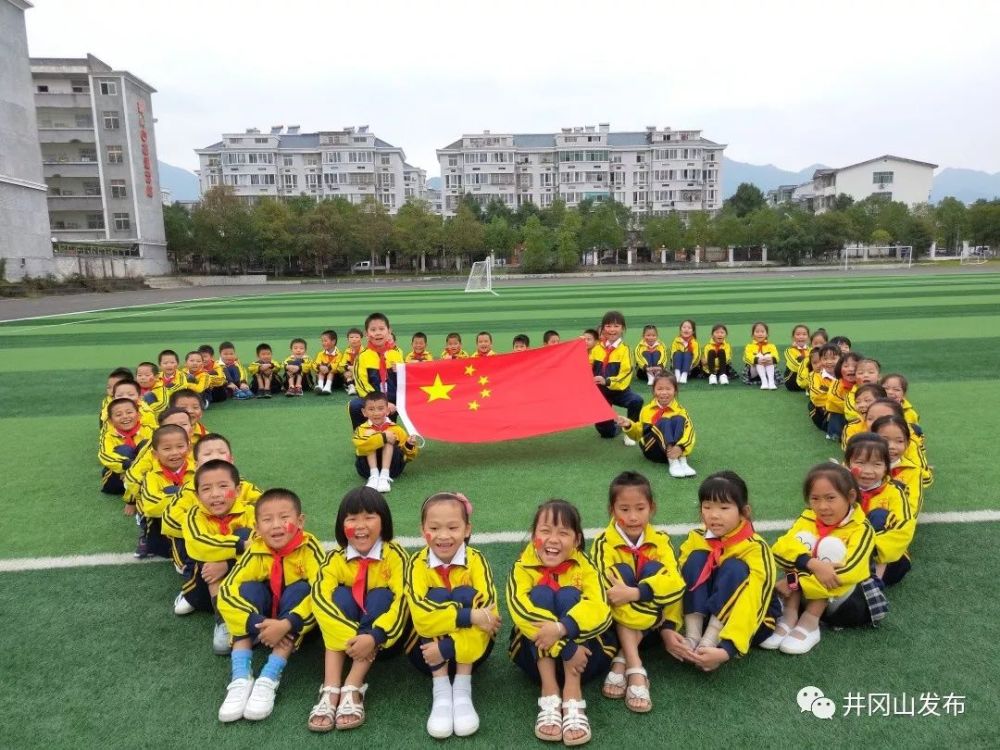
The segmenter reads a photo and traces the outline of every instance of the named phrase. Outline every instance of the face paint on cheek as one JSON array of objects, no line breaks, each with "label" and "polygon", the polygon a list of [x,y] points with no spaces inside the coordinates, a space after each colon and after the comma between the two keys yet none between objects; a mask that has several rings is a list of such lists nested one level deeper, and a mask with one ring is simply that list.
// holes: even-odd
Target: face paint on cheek
[{"label": "face paint on cheek", "polygon": [[540,551],[544,545],[544,540],[540,537],[535,537],[533,540],[533,545],[536,551]]},{"label": "face paint on cheek", "polygon": [[354,526],[345,526],[344,531],[346,536],[348,540],[353,540],[356,535],[356,531]]},{"label": "face paint on cheek", "polygon": [[428,545],[430,544],[433,538],[433,534],[430,532],[424,532],[423,536]]},{"label": "face paint on cheek", "polygon": [[292,534],[296,531],[298,527],[294,523],[289,521],[285,526],[285,531],[290,534]]},{"label": "face paint on cheek", "polygon": [[855,466],[850,469],[851,473],[855,478],[859,478],[863,470],[859,467]]},{"label": "face paint on cheek", "polygon": [[231,500],[235,499],[236,497],[236,491],[232,489],[226,491],[225,495],[226,499]]}]

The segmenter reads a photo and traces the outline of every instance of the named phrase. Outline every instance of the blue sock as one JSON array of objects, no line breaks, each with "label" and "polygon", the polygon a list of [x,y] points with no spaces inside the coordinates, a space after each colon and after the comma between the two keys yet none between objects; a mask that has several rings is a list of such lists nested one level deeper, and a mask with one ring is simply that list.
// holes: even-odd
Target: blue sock
[{"label": "blue sock", "polygon": [[249,678],[251,675],[251,669],[252,651],[249,649],[234,649],[231,653],[231,679]]},{"label": "blue sock", "polygon": [[266,677],[276,682],[280,680],[281,674],[288,661],[272,652],[268,659],[260,674],[261,677]]}]

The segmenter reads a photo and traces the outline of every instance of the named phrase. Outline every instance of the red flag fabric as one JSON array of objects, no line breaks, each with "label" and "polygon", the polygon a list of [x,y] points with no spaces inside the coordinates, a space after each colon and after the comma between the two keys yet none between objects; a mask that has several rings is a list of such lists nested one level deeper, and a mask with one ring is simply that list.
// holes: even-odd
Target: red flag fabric
[{"label": "red flag fabric", "polygon": [[419,362],[397,365],[397,409],[408,431],[435,440],[465,443],[496,442],[563,431],[614,419],[615,413],[594,383],[585,343],[581,339],[556,345],[482,358]]}]

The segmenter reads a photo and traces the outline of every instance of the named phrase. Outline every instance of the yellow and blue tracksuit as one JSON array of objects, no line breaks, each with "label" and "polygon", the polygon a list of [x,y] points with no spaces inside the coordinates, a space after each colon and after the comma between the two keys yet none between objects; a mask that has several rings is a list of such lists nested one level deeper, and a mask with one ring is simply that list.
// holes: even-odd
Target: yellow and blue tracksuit
[{"label": "yellow and blue tracksuit", "polygon": [[696,437],[693,424],[686,409],[675,401],[662,408],[655,398],[643,407],[638,420],[633,422],[626,431],[627,435],[639,443],[645,458],[658,463],[668,463],[667,451],[670,446],[675,445],[681,449],[684,456],[690,455],[696,442]]},{"label": "yellow and blue tracksuit", "polygon": [[[403,363],[403,356],[398,348],[386,348],[381,354],[369,346],[361,350],[354,361],[354,383],[357,395],[349,403],[349,412],[353,428],[357,428],[365,419],[362,410],[365,396],[374,392],[381,392],[385,394],[389,403],[396,404],[397,375],[393,367]],[[383,368],[385,372],[384,383],[382,373]]]},{"label": "yellow and blue tracksuit", "polygon": [[98,459],[102,467],[101,491],[107,494],[125,495],[124,476],[138,454],[148,443],[153,432],[148,425],[140,423],[135,434],[130,436],[123,435],[109,423],[102,429],[99,444]]},{"label": "yellow and blue tracksuit", "polygon": [[834,383],[837,382],[835,378],[824,370],[810,372],[808,381],[809,411],[810,418],[817,428],[825,432],[827,425],[827,417],[826,404],[829,392]]},{"label": "yellow and blue tracksuit", "polygon": [[[722,538],[723,546],[716,565],[706,579],[698,584],[702,571],[710,559],[712,548],[705,528],[693,529],[681,546],[679,564],[686,587],[684,598],[684,614],[698,613],[708,617],[714,616],[723,623],[719,644],[730,656],[745,655],[752,645],[758,644],[772,634],[781,611],[781,602],[774,589],[776,569],[774,558],[766,541],[756,532],[744,539],[738,539],[748,521],[743,521],[740,526]],[[724,544],[728,539],[737,540],[728,545]]]},{"label": "yellow and blue tracksuit", "polygon": [[271,589],[270,573],[278,555],[260,537],[254,537],[221,584],[217,600],[217,608],[233,639],[249,637],[256,641],[258,634],[257,626],[267,619],[286,619],[293,625],[289,635],[297,644],[316,624],[312,603],[311,592],[325,555],[320,543],[311,533],[302,532],[301,539],[296,547],[280,557],[282,577],[278,602],[274,602],[275,592]]},{"label": "yellow and blue tracksuit", "polygon": [[412,363],[433,361],[433,356],[430,351],[425,350],[420,356],[412,350],[406,354],[404,361],[406,364]]},{"label": "yellow and blue tracksuit", "polygon": [[[367,461],[367,456],[372,453],[376,453],[376,466],[380,469],[388,468],[391,479],[396,479],[403,471],[407,463],[415,459],[419,453],[419,447],[407,444],[408,436],[403,426],[387,421],[377,428],[369,420],[365,420],[351,435],[356,455],[356,470],[361,477],[368,478],[370,474],[370,468]],[[397,442],[394,446],[389,466],[383,466],[381,452],[386,443],[386,432],[391,432],[397,437]]]},{"label": "yellow and blue tracksuit", "polygon": [[[313,610],[327,650],[343,651],[348,640],[358,635],[371,635],[379,648],[388,649],[395,645],[405,633],[409,619],[404,590],[404,571],[408,555],[398,543],[378,540],[362,561],[362,557],[350,544],[345,548],[331,551],[324,560],[312,589]],[[367,565],[366,574],[362,582],[362,604],[354,599],[353,588],[363,565]]]},{"label": "yellow and blue tracksuit", "polygon": [[701,368],[706,374],[719,376],[724,374],[728,376],[732,360],[732,349],[727,339],[720,344],[711,341],[702,348]]},{"label": "yellow and blue tracksuit", "polygon": [[681,336],[677,336],[672,340],[670,351],[670,359],[672,369],[685,373],[689,373],[692,369],[700,360],[700,347],[696,338],[692,337],[686,340]]},{"label": "yellow and blue tracksuit", "polygon": [[667,369],[667,350],[664,344],[658,340],[650,347],[643,339],[634,349],[634,356],[637,375],[641,378],[646,378],[648,369],[651,368]]},{"label": "yellow and blue tracksuit", "polygon": [[[540,681],[536,661],[543,657],[566,660],[572,657],[580,646],[586,647],[591,653],[581,679],[585,680],[606,672],[617,649],[610,609],[601,575],[585,552],[575,550],[566,563],[567,571],[558,574],[543,565],[533,546],[529,544],[515,562],[507,582],[506,597],[513,623],[509,648],[509,658],[535,680]],[[538,623],[560,622],[568,634],[546,650],[539,650],[531,640],[538,633]]]},{"label": "yellow and blue tracksuit", "polygon": [[186,579],[181,588],[181,595],[198,610],[211,612],[214,608],[210,591],[201,574],[202,563],[225,562],[230,570],[248,545],[255,523],[254,506],[243,502],[237,498],[227,513],[221,516],[213,515],[199,502],[189,510],[183,524],[183,545],[187,558],[185,567]]},{"label": "yellow and blue tracksuit", "polygon": [[[625,408],[629,419],[634,422],[638,420],[643,403],[642,397],[630,390],[629,386],[633,376],[633,370],[630,348],[620,338],[612,342],[597,342],[590,352],[590,359],[593,375],[604,377],[605,383],[597,387],[610,405]],[[619,432],[619,428],[613,419],[595,424],[596,429],[602,438],[614,438]]]},{"label": "yellow and blue tracksuit", "polygon": [[772,343],[766,341],[761,343],[752,341],[744,347],[743,362],[747,367],[749,367],[757,364],[759,358],[766,357],[770,357],[776,367],[780,360],[777,347]]},{"label": "yellow and blue tracksuit", "polygon": [[855,382],[847,382],[841,379],[834,379],[830,386],[824,407],[827,414],[827,421],[826,432],[829,437],[839,442],[847,420],[845,416],[845,400],[848,394],[857,387]]},{"label": "yellow and blue tracksuit", "polygon": [[682,601],[685,587],[668,536],[648,523],[637,541],[632,544],[613,518],[604,531],[595,538],[590,553],[607,588],[614,584],[612,571],[628,586],[639,588],[639,601],[611,606],[612,619],[616,624],[638,631],[666,628],[677,630],[682,622]]},{"label": "yellow and blue tracksuit", "polygon": [[143,395],[143,401],[148,405],[156,416],[169,406],[169,397],[178,390],[188,387],[185,376],[179,369],[169,381],[164,374],[158,375],[153,385],[147,393]]},{"label": "yellow and blue tracksuit", "polygon": [[913,539],[916,528],[916,517],[912,512],[906,487],[898,481],[888,479],[875,489],[862,492],[861,505],[869,522],[875,531],[875,547],[874,560],[887,566],[881,577],[884,583],[889,586],[899,582],[904,577],[911,567],[908,549]]},{"label": "yellow and blue tracksuit", "polygon": [[473,609],[494,609],[497,604],[497,594],[491,568],[485,555],[464,543],[456,552],[449,564],[445,564],[427,547],[413,554],[408,560],[404,578],[406,598],[414,629],[406,644],[406,651],[412,663],[420,670],[428,674],[432,671],[423,658],[420,646],[435,640],[444,660],[452,663],[478,665],[488,657],[494,645],[494,636],[473,625],[471,617]]},{"label": "yellow and blue tracksuit", "polygon": [[440,359],[462,359],[469,358],[470,355],[462,348],[457,354],[453,355],[450,354],[447,349],[446,349],[441,352]]},{"label": "yellow and blue tracksuit", "polygon": [[793,391],[803,391],[804,387],[799,382],[797,376],[801,369],[803,362],[808,362],[810,354],[810,349],[808,345],[802,348],[792,345],[785,349],[784,354],[785,369],[784,374],[785,385],[788,390]]},{"label": "yellow and blue tracksuit", "polygon": [[166,469],[153,457],[150,469],[145,473],[135,499],[136,508],[140,516],[140,527],[150,554],[168,558],[172,558],[172,546],[169,539],[162,533],[162,516],[175,495],[180,492],[184,485],[193,479],[195,469],[193,459],[189,454],[181,474],[180,468],[176,473]]},{"label": "yellow and blue tracksuit", "polygon": [[907,449],[896,463],[891,466],[890,471],[893,479],[903,485],[906,489],[906,495],[909,505],[911,515],[915,520],[922,509],[924,488],[923,477],[923,471],[918,461],[914,461],[911,451]]}]

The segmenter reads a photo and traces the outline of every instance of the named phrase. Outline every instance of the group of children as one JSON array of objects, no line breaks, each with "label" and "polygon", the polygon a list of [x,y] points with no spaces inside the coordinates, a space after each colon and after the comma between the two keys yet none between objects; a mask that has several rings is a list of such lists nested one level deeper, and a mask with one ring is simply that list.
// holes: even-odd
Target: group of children
[{"label": "group of children", "polygon": [[[245,371],[231,344],[223,343],[218,364],[209,346],[180,359],[166,350],[157,363],[112,372],[101,414],[102,491],[120,495],[141,528],[136,554],[170,557],[182,579],[172,610],[179,616],[202,610],[214,614],[213,651],[231,656],[231,679],[218,714],[221,722],[270,716],[283,669],[306,635],[318,626],[325,648],[323,684],[307,721],[310,731],[351,730],[365,723],[365,679],[374,662],[401,650],[431,681],[431,710],[425,727],[436,738],[471,735],[479,727],[470,676],[491,654],[502,621],[490,563],[470,544],[472,505],[460,492],[435,492],[419,508],[424,548],[410,555],[394,540],[392,515],[384,496],[422,442],[393,422],[397,363],[429,360],[425,335],[415,334],[408,355],[398,350],[386,315],[372,313],[343,356],[336,349],[336,333],[323,332],[323,353],[310,361],[303,339],[293,340],[291,357],[275,365],[266,345]],[[756,647],[805,654],[820,640],[820,622],[837,627],[875,624],[888,612],[885,590],[910,570],[909,553],[925,488],[932,480],[919,424],[902,375],[881,375],[879,363],[851,351],[849,341],[795,326],[792,344],[780,359],[764,323],[756,323],[744,352],[745,380],[807,392],[813,424],[844,445],[844,461],[821,464],[808,472],[802,489],[806,510],[772,546],[753,531],[747,486],[733,471],[713,473],[699,487],[700,522],[675,553],[668,536],[653,526],[656,505],[649,481],[638,472],[624,471],[609,485],[607,526],[586,551],[580,513],[566,500],[549,500],[537,508],[529,539],[507,579],[506,600],[512,626],[508,657],[541,686],[534,736],[571,745],[585,744],[592,736],[581,685],[592,676],[603,676],[602,694],[641,714],[653,709],[648,678],[638,646],[657,637],[671,657],[708,672]],[[287,488],[262,491],[239,473],[229,441],[201,424],[206,403],[292,389],[296,395],[313,382],[321,393],[341,384],[352,387],[350,410],[357,469],[368,485],[349,491],[340,503],[334,529],[337,547],[328,554],[306,529],[301,500]],[[624,343],[625,317],[611,310],[593,332],[589,357],[596,386],[611,404],[625,408],[628,414],[595,426],[603,438],[622,434],[651,461],[668,464],[671,477],[694,476],[686,460],[696,440],[691,419],[676,399],[680,386],[697,373],[722,386],[735,374],[724,325],[714,327],[711,344],[699,347],[694,321],[683,321],[668,354],[651,325],[635,350]],[[646,377],[653,394],[648,404],[629,388],[632,376]],[[254,678],[252,650],[261,643],[270,653]],[[493,355],[491,335],[479,334],[475,356]],[[442,356],[462,357],[461,338],[453,333]],[[517,336],[514,349],[529,347],[527,336]]]}]

